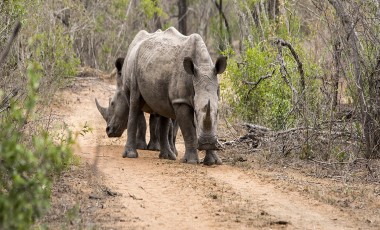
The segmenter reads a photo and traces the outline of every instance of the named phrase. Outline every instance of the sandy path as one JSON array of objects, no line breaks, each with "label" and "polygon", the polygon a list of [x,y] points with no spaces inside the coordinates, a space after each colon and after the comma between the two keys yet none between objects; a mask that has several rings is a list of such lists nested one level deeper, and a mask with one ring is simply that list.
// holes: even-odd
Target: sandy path
[{"label": "sandy path", "polygon": [[[80,130],[86,123],[93,129],[92,133],[79,137],[76,153],[83,161],[95,166],[98,172],[98,176],[103,178],[103,182],[113,191],[120,195],[108,199],[95,218],[101,219],[101,228],[111,229],[356,229],[363,227],[338,209],[328,205],[304,198],[294,191],[283,192],[276,189],[274,184],[262,181],[256,176],[254,171],[244,171],[240,169],[225,165],[214,167],[207,167],[200,165],[188,165],[173,161],[158,159],[158,152],[146,151],[139,151],[140,157],[136,159],[123,159],[121,155],[126,137],[126,132],[121,138],[109,139],[105,133],[105,123],[96,108],[94,101],[95,95],[104,106],[114,91],[113,85],[92,79],[79,79],[72,88],[65,90],[57,101],[55,109],[69,126],[75,130]],[[181,158],[184,148],[183,142],[180,137],[176,143]]]}]

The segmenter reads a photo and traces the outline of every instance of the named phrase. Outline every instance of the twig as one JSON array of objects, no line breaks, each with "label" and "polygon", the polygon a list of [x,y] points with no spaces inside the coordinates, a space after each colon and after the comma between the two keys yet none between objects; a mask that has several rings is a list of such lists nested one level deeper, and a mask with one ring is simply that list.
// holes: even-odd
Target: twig
[{"label": "twig", "polygon": [[248,123],[244,123],[243,126],[248,129],[249,133],[250,132],[253,130],[259,130],[265,132],[271,131],[272,130],[268,128],[263,126],[252,124]]},{"label": "twig", "polygon": [[135,195],[131,194],[128,193],[130,197],[134,199],[135,200],[144,200],[141,198],[137,198]]},{"label": "twig", "polygon": [[221,5],[220,4],[219,5],[217,1],[213,0],[214,3],[219,12],[219,13],[222,17],[224,21],[225,26],[227,31],[229,44],[232,44],[232,40],[229,24],[226,16],[223,10]]},{"label": "twig", "polygon": [[94,195],[89,195],[89,199],[93,199],[98,200],[103,199],[99,197]]},{"label": "twig", "polygon": [[15,89],[13,89],[11,93],[4,98],[0,104],[0,113],[4,111],[10,107],[10,101],[13,97],[17,96],[19,89],[17,88]]},{"label": "twig", "polygon": [[356,162],[356,160],[348,162],[330,162],[320,161],[312,159],[308,159],[311,161],[316,163],[328,165],[341,164],[351,164]]},{"label": "twig", "polygon": [[280,45],[278,45],[278,52],[277,59],[280,64],[280,71],[283,79],[288,86],[289,86],[293,93],[293,103],[296,104],[297,104],[298,100],[298,92],[294,87],[290,81],[288,80],[288,76],[289,76],[288,72],[285,66],[285,62],[283,57],[282,54],[282,46]]},{"label": "twig", "polygon": [[283,46],[287,47],[290,51],[292,55],[297,63],[298,70],[300,75],[300,83],[302,92],[304,92],[305,88],[305,78],[304,74],[303,65],[299,58],[298,54],[296,52],[290,43],[282,39],[277,39],[275,42],[275,44],[282,46]]},{"label": "twig", "polygon": [[244,80],[242,82],[248,85],[250,85],[253,87],[249,90],[251,90],[257,87],[258,85],[261,81],[266,79],[272,77],[272,76],[275,72],[275,68],[272,72],[260,77],[257,82],[251,82]]},{"label": "twig", "polygon": [[274,136],[277,136],[287,134],[291,132],[295,132],[301,130],[305,130],[308,128],[304,127],[298,127],[294,128],[291,128],[287,130],[281,131],[275,133]]},{"label": "twig", "polygon": [[113,197],[118,195],[118,193],[110,190],[110,189],[106,187],[104,191],[105,191],[107,195],[112,196],[113,196]]},{"label": "twig", "polygon": [[18,20],[15,25],[12,33],[8,40],[8,41],[3,51],[0,56],[0,68],[7,57],[13,42],[19,32],[21,27],[21,23]]}]

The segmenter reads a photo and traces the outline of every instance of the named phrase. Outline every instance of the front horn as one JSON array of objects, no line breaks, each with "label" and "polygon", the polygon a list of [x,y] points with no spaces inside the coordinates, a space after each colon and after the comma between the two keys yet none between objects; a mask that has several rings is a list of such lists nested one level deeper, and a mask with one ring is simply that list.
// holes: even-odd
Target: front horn
[{"label": "front horn", "polygon": [[100,106],[100,105],[95,97],[95,101],[97,108],[101,114],[103,118],[107,121],[107,108]]},{"label": "front horn", "polygon": [[205,115],[203,126],[205,127],[202,127],[206,130],[210,130],[212,125],[211,119],[211,115],[210,100],[208,100],[208,104],[206,106],[206,117]]}]

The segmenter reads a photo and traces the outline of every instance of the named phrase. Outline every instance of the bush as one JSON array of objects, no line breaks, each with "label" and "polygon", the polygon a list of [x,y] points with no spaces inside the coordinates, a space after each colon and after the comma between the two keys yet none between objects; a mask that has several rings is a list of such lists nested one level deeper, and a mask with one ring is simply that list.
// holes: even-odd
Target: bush
[{"label": "bush", "polygon": [[[293,16],[288,18],[280,17],[274,20],[264,19],[263,15],[261,14],[256,16],[261,20],[261,26],[245,24],[240,26],[247,27],[244,31],[249,31],[242,50],[236,55],[232,52],[228,50],[224,52],[230,56],[225,76],[221,79],[221,85],[222,99],[226,101],[233,110],[231,115],[242,120],[266,126],[276,130],[285,129],[296,126],[301,126],[308,122],[306,119],[315,120],[315,115],[310,112],[319,113],[318,106],[320,95],[318,91],[319,84],[317,76],[319,73],[319,68],[316,62],[309,57],[304,50],[302,41],[308,36],[303,27],[299,17]],[[281,65],[279,58],[279,51],[275,40],[282,39],[291,43],[303,65],[305,84],[305,90],[301,84],[300,75],[297,63],[288,48],[282,47],[281,55],[286,69],[286,81],[280,69]],[[304,110],[300,111],[300,103],[301,97],[304,97],[303,106]],[[240,14],[246,14],[246,8],[241,5]],[[295,89],[294,92],[290,85]]]},{"label": "bush", "polygon": [[41,216],[49,206],[51,188],[53,175],[61,171],[67,167],[73,159],[72,151],[70,147],[73,142],[73,138],[70,134],[63,139],[58,143],[53,140],[46,131],[42,131],[42,127],[32,127],[39,132],[30,133],[28,129],[28,122],[32,121],[35,117],[35,113],[34,109],[38,98],[37,91],[41,74],[40,67],[35,63],[28,66],[28,75],[29,79],[26,99],[24,105],[19,102],[13,101],[7,114],[3,116],[0,125],[0,153],[1,151],[0,160],[0,211],[0,229],[26,229],[33,223],[36,218]]}]

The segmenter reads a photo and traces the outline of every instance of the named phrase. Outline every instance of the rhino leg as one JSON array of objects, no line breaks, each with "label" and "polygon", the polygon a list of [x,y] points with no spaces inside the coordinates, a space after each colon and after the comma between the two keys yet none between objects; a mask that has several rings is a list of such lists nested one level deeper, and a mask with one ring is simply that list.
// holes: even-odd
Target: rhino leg
[{"label": "rhino leg", "polygon": [[185,154],[184,156],[181,160],[181,162],[186,163],[195,164],[199,163],[199,159],[197,149],[198,144],[194,122],[194,113],[193,109],[189,106],[185,104],[176,104],[175,107],[176,119],[178,123],[182,133],[185,143]]},{"label": "rhino leg", "polygon": [[147,149],[146,138],[146,121],[143,113],[141,113],[138,118],[137,132],[136,136],[137,140],[136,145],[137,149],[141,149],[143,150]]},{"label": "rhino leg", "polygon": [[169,143],[171,150],[176,154],[174,155],[178,156],[178,152],[175,145],[177,133],[178,133],[179,126],[177,121],[175,119],[171,119],[169,129]]},{"label": "rhino leg", "polygon": [[159,115],[151,114],[149,120],[150,138],[150,140],[148,146],[148,150],[158,151],[160,150],[159,133]]},{"label": "rhino leg", "polygon": [[169,142],[169,125],[170,119],[165,117],[160,116],[159,120],[160,134],[160,145],[161,149],[160,151],[159,158],[164,159],[176,160],[176,156],[175,154],[170,147]]},{"label": "rhino leg", "polygon": [[214,150],[206,150],[206,155],[203,162],[204,165],[221,165],[222,163],[222,161],[217,154],[218,153]]},{"label": "rhino leg", "polygon": [[139,116],[144,116],[142,111],[140,107],[140,93],[135,89],[135,91],[133,96],[131,91],[130,102],[130,109],[128,122],[127,131],[127,141],[124,152],[123,153],[123,158],[127,157],[130,158],[136,158],[138,157],[138,153],[136,149],[136,135],[138,123]]}]

